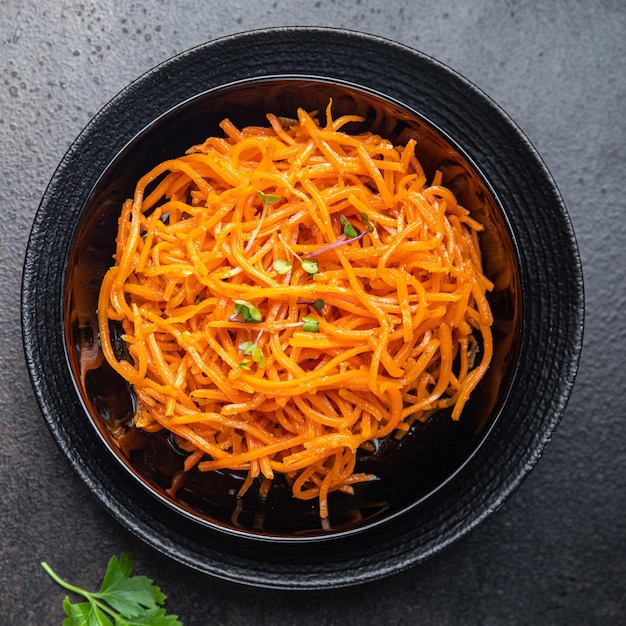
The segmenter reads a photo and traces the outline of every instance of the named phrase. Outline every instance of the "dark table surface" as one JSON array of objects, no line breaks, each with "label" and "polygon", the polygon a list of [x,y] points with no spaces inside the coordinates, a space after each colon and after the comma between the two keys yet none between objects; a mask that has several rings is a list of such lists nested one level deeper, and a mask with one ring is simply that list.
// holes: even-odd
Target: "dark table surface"
[{"label": "dark table surface", "polygon": [[[168,595],[168,610],[178,613],[185,624],[352,624],[405,623],[471,625],[510,624],[626,624],[626,443],[625,375],[626,237],[624,191],[626,167],[626,4],[621,0],[590,2],[529,0],[442,2],[386,0],[257,0],[153,2],[25,0],[0,1],[0,205],[6,218],[0,233],[0,623],[19,626],[61,624],[64,592],[45,575],[39,563],[46,559],[62,576],[95,587],[110,556],[129,550],[136,556],[136,571],[154,578]],[[585,276],[587,308],[584,347],[575,389],[561,425],[538,465],[508,503],[480,528],[433,559],[406,572],[364,586],[327,591],[289,592],[249,588],[200,575],[153,551],[120,526],[95,501],[52,440],[31,391],[20,339],[19,303],[22,262],[30,226],[45,186],[66,149],[95,112],[131,80],[169,56],[207,40],[248,29],[278,25],[321,25],[356,29],[403,42],[441,60],[467,77],[502,106],[523,129],[542,156],[561,190],[578,238]]]}]

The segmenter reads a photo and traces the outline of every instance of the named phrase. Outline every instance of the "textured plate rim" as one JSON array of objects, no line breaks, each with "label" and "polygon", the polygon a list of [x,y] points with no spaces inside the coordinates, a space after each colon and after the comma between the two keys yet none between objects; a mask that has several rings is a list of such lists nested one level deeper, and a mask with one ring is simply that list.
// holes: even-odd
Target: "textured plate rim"
[{"label": "textured plate rim", "polygon": [[[407,568],[431,556],[471,530],[500,507],[533,467],[556,429],[572,388],[582,343],[583,309],[582,270],[572,227],[555,184],[539,156],[525,136],[506,114],[477,88],[448,67],[421,53],[391,41],[357,32],[338,29],[295,27],[258,30],[217,39],[182,53],[146,73],[113,98],[94,118],[72,145],[50,182],[34,222],[25,259],[22,299],[22,313],[24,345],[28,365],[38,402],[55,439],[73,466],[106,509],[129,529],[155,548],[199,570],[227,579],[264,587],[287,588],[337,587],[375,579]],[[199,59],[222,59],[226,68],[232,69],[235,58],[239,60],[238,71],[269,74],[303,74],[302,60],[297,62],[298,72],[293,71],[293,59],[269,59],[277,46],[282,50],[296,42],[309,51],[321,41],[330,42],[336,51],[352,50],[359,47],[374,51],[389,63],[398,57],[409,65],[417,65],[451,84],[480,107],[485,107],[528,159],[536,175],[541,178],[544,194],[552,199],[552,220],[561,229],[550,236],[567,252],[568,262],[566,330],[559,333],[550,328],[550,338],[559,340],[562,375],[545,394],[543,410],[547,412],[526,453],[511,468],[506,480],[495,486],[485,502],[459,525],[459,520],[435,536],[417,538],[407,531],[406,518],[394,525],[403,532],[402,540],[392,545],[386,544],[387,557],[379,559],[368,558],[361,537],[344,542],[341,575],[337,561],[331,564],[305,550],[288,558],[283,555],[278,568],[267,567],[263,555],[251,560],[241,557],[242,546],[235,542],[224,552],[215,556],[199,555],[188,542],[178,542],[161,526],[134,514],[123,494],[108,491],[99,478],[85,468],[84,460],[77,452],[59,414],[58,398],[54,398],[49,387],[53,381],[42,381],[53,356],[33,339],[45,330],[38,316],[42,287],[35,282],[40,273],[36,253],[45,237],[51,207],[59,204],[55,192],[72,180],[68,171],[80,151],[89,150],[92,139],[102,133],[102,124],[111,119],[125,102],[146,88],[155,93],[155,81],[170,77]],[[381,76],[372,78],[362,65],[350,62],[335,73],[340,74],[348,69],[362,80],[349,81],[388,94],[389,88],[380,88]],[[304,68],[306,74],[320,74],[325,67],[323,55],[318,55],[315,62]],[[442,112],[442,124],[433,114],[425,115],[466,148],[466,144],[446,127],[446,119]],[[401,97],[407,88],[399,84],[391,96],[420,111],[420,107]],[[188,69],[183,75],[188,97],[193,96],[194,83]],[[486,168],[481,163],[485,155],[478,151],[469,155],[483,172]],[[250,54],[242,61],[241,50],[255,48],[256,63],[252,63]],[[525,321],[532,324],[536,312],[524,311]],[[503,182],[489,178],[497,193]],[[382,539],[379,535],[365,532],[366,538]],[[152,107],[165,107],[164,102],[156,99]],[[216,75],[211,77],[216,85],[225,80]],[[136,126],[145,125],[150,119],[134,121]],[[106,147],[107,154],[115,149],[114,143]],[[521,226],[513,220],[513,230]],[[152,117],[152,109],[145,114]]]}]

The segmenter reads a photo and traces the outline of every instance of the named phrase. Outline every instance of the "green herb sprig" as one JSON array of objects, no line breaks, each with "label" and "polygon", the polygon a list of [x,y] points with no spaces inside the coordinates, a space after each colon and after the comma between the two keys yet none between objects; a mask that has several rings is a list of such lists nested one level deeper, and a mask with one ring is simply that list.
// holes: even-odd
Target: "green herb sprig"
[{"label": "green herb sprig", "polygon": [[91,592],[71,584],[64,580],[45,562],[41,563],[44,570],[55,582],[68,591],[84,598],[85,602],[73,603],[67,595],[63,602],[63,608],[67,617],[62,621],[63,626],[183,626],[177,615],[167,615],[163,606],[166,598],[158,586],[154,585],[152,580],[144,576],[132,576],[134,560],[131,554],[122,553],[119,559],[115,556],[110,559],[98,592]]}]

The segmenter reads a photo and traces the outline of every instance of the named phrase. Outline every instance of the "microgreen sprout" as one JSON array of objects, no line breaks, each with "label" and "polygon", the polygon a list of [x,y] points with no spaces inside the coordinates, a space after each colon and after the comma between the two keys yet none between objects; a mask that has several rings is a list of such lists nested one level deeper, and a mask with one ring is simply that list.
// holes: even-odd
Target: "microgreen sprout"
[{"label": "microgreen sprout", "polygon": [[266,211],[269,206],[276,203],[280,200],[280,196],[276,194],[267,194],[260,190],[257,190],[257,196],[262,200],[263,204],[263,210]]},{"label": "microgreen sprout", "polygon": [[251,355],[253,350],[256,346],[256,343],[251,341],[247,341],[240,343],[238,346],[239,351],[240,351],[245,355]]},{"label": "microgreen sprout", "polygon": [[244,300],[234,300],[235,304],[234,309],[234,314],[229,317],[229,321],[240,321],[252,323],[258,323],[262,322],[262,315],[259,309],[254,305]]},{"label": "microgreen sprout", "polygon": [[301,304],[305,304],[309,305],[314,308],[317,312],[321,314],[321,312],[326,303],[325,302],[322,298],[317,298],[316,300],[312,301],[305,301],[301,300],[296,303]]},{"label": "microgreen sprout", "polygon": [[368,214],[365,212],[360,212],[360,215],[362,223],[366,226],[368,232],[370,232],[370,233],[374,231],[374,227],[370,222]]},{"label": "microgreen sprout", "polygon": [[303,324],[302,328],[304,332],[319,333],[319,322],[316,318],[308,317],[303,317],[302,320]]},{"label": "microgreen sprout", "polygon": [[[246,341],[238,345],[238,349],[242,352],[244,356],[252,356],[252,360],[261,368],[265,368],[265,358],[263,352],[258,346],[256,342]],[[240,363],[240,367],[249,370],[249,360],[244,360]]]},{"label": "microgreen sprout", "polygon": [[273,269],[279,274],[283,275],[288,273],[292,268],[292,264],[287,260],[281,259],[277,259],[279,260],[274,261],[272,265]]},{"label": "microgreen sprout", "polygon": [[374,228],[369,219],[367,213],[361,212],[360,214],[362,222],[366,227],[363,231],[359,233],[345,216],[341,213],[339,220],[343,227],[343,234],[335,241],[327,245],[305,254],[304,257],[309,258],[315,257],[322,253],[329,251],[343,245],[357,241],[363,238],[368,233],[373,232]]},{"label": "microgreen sprout", "polygon": [[318,272],[318,260],[303,259],[299,259],[301,263],[302,267],[309,275],[311,277]]},{"label": "microgreen sprout", "polygon": [[[288,245],[284,240],[280,234],[279,237],[288,254],[293,255],[301,264],[303,270],[307,272],[310,278],[319,271],[317,260],[312,260],[305,258],[309,255],[303,255],[303,258],[299,257]],[[272,265],[273,269],[280,274],[287,274],[292,268],[292,264],[287,260],[276,260]]]},{"label": "microgreen sprout", "polygon": [[353,238],[357,237],[359,233],[345,216],[342,213],[340,216],[340,223],[344,226],[343,231],[344,235],[349,238]]},{"label": "microgreen sprout", "polygon": [[276,194],[266,193],[258,189],[256,193],[263,203],[261,215],[257,224],[246,246],[245,251],[247,252],[251,247],[259,232],[267,213],[268,207],[280,201],[281,197]]}]

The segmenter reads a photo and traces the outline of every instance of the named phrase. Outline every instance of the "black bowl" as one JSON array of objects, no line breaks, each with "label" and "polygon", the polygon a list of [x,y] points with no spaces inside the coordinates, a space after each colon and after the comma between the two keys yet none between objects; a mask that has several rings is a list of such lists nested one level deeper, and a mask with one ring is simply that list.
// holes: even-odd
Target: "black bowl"
[{"label": "black bowl", "polygon": [[[91,193],[74,232],[66,270],[65,317],[69,361],[82,401],[107,446],[138,481],[154,490],[161,500],[217,528],[248,537],[269,538],[275,541],[327,539],[364,529],[413,507],[452,476],[470,458],[496,420],[507,393],[517,361],[521,331],[521,290],[518,255],[502,210],[488,184],[453,142],[416,113],[375,93],[338,80],[284,76],[240,81],[207,91],[173,108],[148,126],[121,151],[103,173]],[[354,497],[338,492],[330,494],[330,528],[322,528],[315,502],[294,500],[288,487],[277,477],[267,497],[259,497],[259,482],[241,499],[235,495],[243,478],[239,472],[204,473],[191,469],[175,500],[166,494],[185,457],[166,431],[150,435],[131,426],[135,402],[131,389],[102,358],[98,343],[97,305],[100,283],[112,260],[120,210],[125,199],[132,196],[137,179],[160,162],[183,154],[187,147],[201,143],[206,137],[220,134],[219,123],[226,116],[238,127],[267,124],[266,112],[293,118],[299,106],[323,112],[331,100],[335,116],[359,113],[364,123],[347,125],[346,132],[373,131],[403,146],[411,138],[418,140],[416,152],[429,179],[439,170],[444,183],[486,228],[480,241],[485,253],[485,272],[496,285],[490,297],[494,317],[495,354],[489,372],[472,396],[461,421],[451,421],[449,411],[440,411],[425,424],[416,422],[406,438],[387,437],[373,454],[360,454],[356,470],[377,474],[379,481],[357,485]],[[231,519],[237,510],[236,523]]]},{"label": "black bowl", "polygon": [[[167,61],[126,88],[98,114],[70,148],[46,191],[34,224],[25,261],[23,292],[24,343],[33,384],[51,432],[77,471],[110,513],[151,545],[202,571],[251,584],[290,588],[338,586],[360,582],[403,569],[439,551],[496,510],[530,470],[554,432],[571,391],[581,344],[583,305],[581,268],[572,229],[555,185],[533,148],[509,118],[473,86],[440,63],[397,44],[357,33],[327,29],[292,28],[253,32],[211,42]],[[359,112],[366,118],[362,126],[400,143],[416,136],[426,173],[441,169],[446,183],[486,227],[482,240],[486,273],[497,285],[490,299],[495,315],[496,354],[489,372],[458,423],[443,414],[417,427],[400,442],[384,442],[376,454],[359,460],[364,470],[376,472],[382,480],[360,487],[354,497],[331,493],[332,531],[321,530],[314,505],[295,501],[279,480],[265,502],[253,492],[238,505],[232,493],[240,477],[229,473],[195,474],[175,501],[165,491],[181,459],[168,437],[131,431],[122,441],[111,433],[126,427],[133,410],[132,394],[100,357],[95,316],[99,284],[111,260],[120,204],[132,194],[134,182],[153,165],[218,132],[217,122],[228,115],[238,126],[263,122],[267,111],[292,117],[297,107],[322,110],[332,97],[334,113]],[[242,509],[236,524],[230,520],[235,505]]]}]

